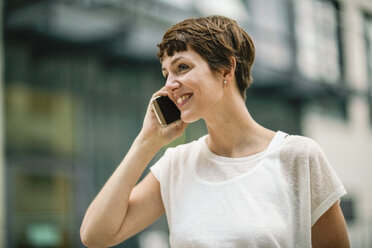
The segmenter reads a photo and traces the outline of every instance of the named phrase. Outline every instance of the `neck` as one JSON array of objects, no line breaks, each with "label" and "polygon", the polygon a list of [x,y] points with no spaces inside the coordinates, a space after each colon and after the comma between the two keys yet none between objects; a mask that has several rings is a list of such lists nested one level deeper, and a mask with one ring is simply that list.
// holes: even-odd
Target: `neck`
[{"label": "neck", "polygon": [[263,127],[253,120],[246,107],[244,101],[240,98],[229,98],[229,101],[223,101],[223,105],[216,108],[217,113],[212,111],[210,115],[203,119],[205,119],[209,135],[207,142],[209,149],[214,153],[221,156],[230,157],[243,157],[253,155],[266,149],[275,134],[276,133]]}]

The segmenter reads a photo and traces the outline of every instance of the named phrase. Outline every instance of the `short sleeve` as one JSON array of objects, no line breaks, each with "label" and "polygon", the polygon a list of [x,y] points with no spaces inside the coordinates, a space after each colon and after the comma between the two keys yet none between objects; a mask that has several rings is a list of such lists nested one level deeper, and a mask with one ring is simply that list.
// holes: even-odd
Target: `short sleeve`
[{"label": "short sleeve", "polygon": [[310,155],[309,153],[310,177],[311,201],[311,226],[313,226],[318,219],[335,203],[344,195],[346,194],[346,191],[335,171],[327,159],[323,151],[318,144],[314,141],[312,141]]},{"label": "short sleeve", "polygon": [[152,166],[150,168],[151,171],[155,177],[159,182],[162,186],[165,182],[166,178],[169,178],[170,169],[171,159],[170,160],[171,152],[172,148],[168,148],[165,152],[163,156]]},{"label": "short sleeve", "polygon": [[[160,191],[163,203],[167,214],[167,218],[169,218],[168,214],[170,210],[170,195],[171,191],[170,188],[171,181],[170,181],[172,173],[172,156],[174,148],[168,148],[165,152],[163,156],[152,166],[150,168],[151,171],[160,184]],[[169,219],[168,220],[169,224],[170,223]]]}]

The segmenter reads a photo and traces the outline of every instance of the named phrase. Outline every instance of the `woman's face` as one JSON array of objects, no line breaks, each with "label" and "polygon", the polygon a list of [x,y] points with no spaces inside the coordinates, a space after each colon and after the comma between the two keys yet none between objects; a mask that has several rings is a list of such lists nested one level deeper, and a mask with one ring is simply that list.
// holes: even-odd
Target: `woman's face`
[{"label": "woman's face", "polygon": [[181,118],[184,122],[188,123],[196,121],[201,118],[205,119],[209,115],[218,110],[219,103],[223,96],[223,80],[222,75],[211,71],[206,61],[197,53],[193,50],[189,48],[187,51],[177,52],[171,57],[166,56],[162,63],[162,72],[166,80],[165,90],[169,93],[170,98],[174,101],[181,112]]}]

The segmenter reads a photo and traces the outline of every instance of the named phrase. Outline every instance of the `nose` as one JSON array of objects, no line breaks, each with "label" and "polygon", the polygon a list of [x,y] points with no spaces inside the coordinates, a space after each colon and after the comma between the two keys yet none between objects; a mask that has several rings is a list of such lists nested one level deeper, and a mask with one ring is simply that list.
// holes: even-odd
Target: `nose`
[{"label": "nose", "polygon": [[177,89],[181,86],[180,82],[174,77],[168,76],[168,77],[165,84],[165,90],[169,92],[171,92]]}]

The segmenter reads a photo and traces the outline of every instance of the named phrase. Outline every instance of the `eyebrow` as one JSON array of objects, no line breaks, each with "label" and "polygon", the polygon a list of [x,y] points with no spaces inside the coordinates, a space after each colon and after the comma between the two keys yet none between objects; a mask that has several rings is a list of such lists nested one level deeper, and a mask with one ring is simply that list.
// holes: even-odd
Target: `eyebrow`
[{"label": "eyebrow", "polygon": [[[178,60],[185,58],[184,56],[180,56],[178,57],[171,62],[171,66],[172,66],[176,63],[178,62],[176,61],[180,61]],[[167,69],[163,67],[162,70],[163,71],[165,71]]]}]

